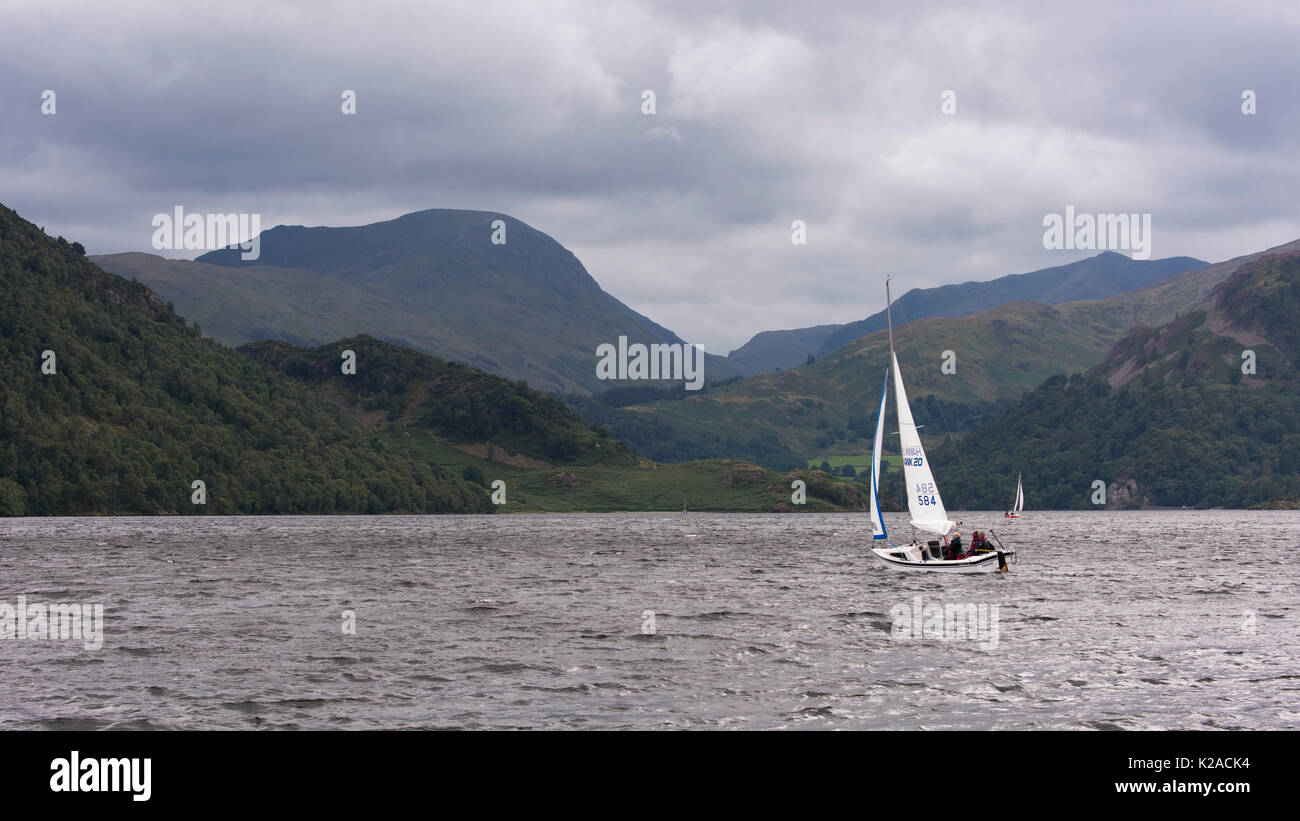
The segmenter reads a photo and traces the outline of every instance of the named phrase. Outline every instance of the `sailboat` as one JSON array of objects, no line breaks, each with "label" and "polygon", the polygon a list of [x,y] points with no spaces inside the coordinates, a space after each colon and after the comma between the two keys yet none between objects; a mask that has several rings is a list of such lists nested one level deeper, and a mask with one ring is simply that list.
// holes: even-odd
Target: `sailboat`
[{"label": "sailboat", "polygon": [[1024,506],[1024,498],[1023,487],[1020,473],[1018,475],[1016,495],[1011,510],[1005,514],[1005,518],[1010,519],[1019,519]]},{"label": "sailboat", "polygon": [[[953,573],[989,572],[995,570],[1008,571],[1007,558],[1015,553],[1000,546],[958,559],[946,558],[941,540],[955,527],[955,522],[948,517],[911,413],[894,348],[892,329],[892,302],[887,278],[886,287],[890,348],[890,365],[884,376],[873,449],[871,514],[873,528],[874,554],[890,568],[905,571],[939,571]],[[901,452],[911,527],[933,536],[922,543],[915,538],[908,544],[897,544],[889,539],[880,509],[879,484],[886,404],[891,371],[893,375]]]}]

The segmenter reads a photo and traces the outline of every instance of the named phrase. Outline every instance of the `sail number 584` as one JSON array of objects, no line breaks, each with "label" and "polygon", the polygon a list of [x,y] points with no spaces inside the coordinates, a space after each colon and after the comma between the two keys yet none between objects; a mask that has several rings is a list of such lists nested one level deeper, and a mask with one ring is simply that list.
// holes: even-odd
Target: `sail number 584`
[{"label": "sail number 584", "polygon": [[937,505],[937,492],[934,483],[917,483],[915,487],[916,498],[921,506]]}]

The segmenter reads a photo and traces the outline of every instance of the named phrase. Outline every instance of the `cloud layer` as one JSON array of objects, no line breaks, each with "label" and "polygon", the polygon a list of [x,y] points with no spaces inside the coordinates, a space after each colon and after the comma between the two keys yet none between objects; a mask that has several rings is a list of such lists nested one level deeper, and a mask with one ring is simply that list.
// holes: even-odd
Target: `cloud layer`
[{"label": "cloud layer", "polygon": [[[1023,272],[1088,255],[1042,249],[1043,215],[1064,210],[1152,213],[1155,257],[1190,255],[1216,261],[1300,237],[1300,55],[1300,5],[1247,1],[1212,5],[1099,3],[1048,12],[1038,2],[923,4],[777,3],[485,2],[470,3],[131,3],[8,7],[0,34],[0,200],[54,233],[81,240],[93,254],[150,249],[151,217],[181,203],[188,211],[259,212],[265,224],[352,225],[437,206],[505,211],[551,234],[576,253],[607,291],[685,337],[722,354],[761,330],[856,320],[883,308],[880,279],[892,272],[903,289]],[[357,115],[340,113],[343,89],[357,92]],[[807,223],[807,245],[791,245],[792,221]],[[56,115],[40,113],[45,89],[56,91]],[[655,91],[656,113],[642,114],[642,91]],[[1257,114],[1241,114],[1245,89],[1256,95]],[[943,91],[955,92],[956,114],[941,113]]]}]

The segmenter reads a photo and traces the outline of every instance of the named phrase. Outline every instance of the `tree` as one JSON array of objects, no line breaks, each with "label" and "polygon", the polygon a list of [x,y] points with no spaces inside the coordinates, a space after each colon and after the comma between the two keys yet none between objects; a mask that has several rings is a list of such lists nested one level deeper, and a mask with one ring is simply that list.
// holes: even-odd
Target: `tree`
[{"label": "tree", "polygon": [[26,493],[21,485],[9,478],[0,478],[0,516],[23,516],[26,512]]},{"label": "tree", "polygon": [[484,487],[488,486],[486,478],[484,473],[480,467],[476,465],[467,465],[462,472],[462,476],[465,480],[479,485]]}]

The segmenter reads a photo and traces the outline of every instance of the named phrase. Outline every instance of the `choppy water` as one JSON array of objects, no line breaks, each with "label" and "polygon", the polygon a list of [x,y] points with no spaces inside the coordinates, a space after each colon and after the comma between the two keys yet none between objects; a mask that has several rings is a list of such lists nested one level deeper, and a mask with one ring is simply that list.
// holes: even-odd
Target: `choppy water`
[{"label": "choppy water", "polygon": [[[89,651],[78,641],[0,639],[0,728],[1300,728],[1300,514],[1293,512],[1030,513],[1016,524],[965,512],[965,532],[986,523],[1023,552],[1011,575],[946,576],[890,572],[864,552],[871,528],[863,515],[660,514],[444,517],[319,517],[0,520],[0,603],[103,603],[105,632],[102,648]],[[998,642],[895,637],[892,611],[922,603],[998,605]],[[356,636],[342,633],[344,610],[356,612]],[[642,633],[646,610],[654,611],[654,634]]]}]

